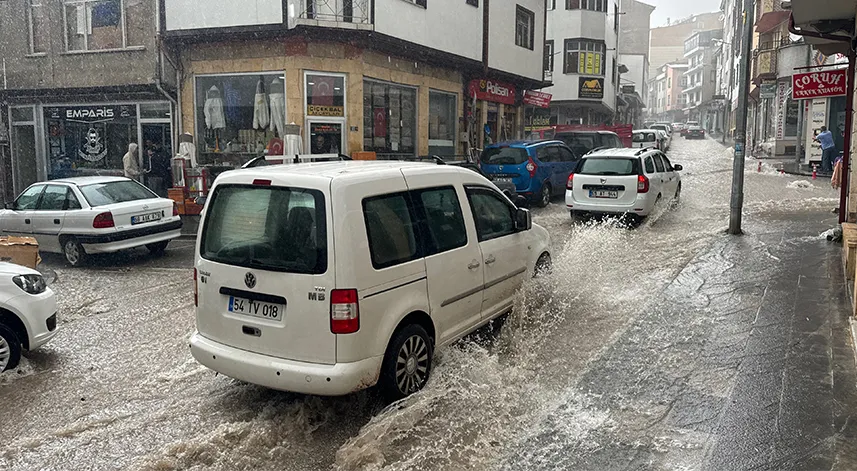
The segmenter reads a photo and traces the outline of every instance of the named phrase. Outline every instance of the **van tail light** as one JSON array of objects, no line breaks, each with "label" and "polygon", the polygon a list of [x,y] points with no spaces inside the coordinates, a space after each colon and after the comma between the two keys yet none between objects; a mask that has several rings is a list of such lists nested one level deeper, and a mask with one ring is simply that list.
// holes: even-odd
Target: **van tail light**
[{"label": "van tail light", "polygon": [[569,190],[573,190],[573,181],[574,175],[573,173],[569,175],[567,182],[567,189]]},{"label": "van tail light", "polygon": [[92,226],[97,229],[110,228],[115,227],[113,216],[111,212],[106,212],[98,214],[94,219]]},{"label": "van tail light", "polygon": [[638,179],[637,192],[640,193],[647,193],[649,190],[649,179],[644,175],[638,175]]},{"label": "van tail light", "polygon": [[193,273],[193,285],[194,305],[198,307],[198,273],[196,268],[194,268]]},{"label": "van tail light", "polygon": [[173,209],[172,213],[173,217],[179,216],[179,213],[177,204],[174,201],[173,205]]},{"label": "van tail light", "polygon": [[348,334],[357,332],[359,329],[359,311],[358,294],[356,289],[336,289],[331,291],[330,302],[330,316],[331,332],[335,334]]},{"label": "van tail light", "polygon": [[526,166],[526,168],[529,173],[530,177],[534,177],[536,173],[537,168],[538,168],[532,158],[530,158]]}]

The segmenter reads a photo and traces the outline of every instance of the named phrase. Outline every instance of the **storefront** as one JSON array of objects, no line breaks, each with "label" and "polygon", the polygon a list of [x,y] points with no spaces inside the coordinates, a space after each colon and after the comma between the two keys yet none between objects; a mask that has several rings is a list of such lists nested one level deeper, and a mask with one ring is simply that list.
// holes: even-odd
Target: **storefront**
[{"label": "storefront", "polygon": [[[169,179],[169,175],[162,175],[158,170],[167,168],[173,150],[170,102],[109,102],[86,104],[49,104],[15,105],[9,107],[14,187],[17,193],[39,180],[95,175],[124,175],[123,158],[131,142],[139,145],[138,159],[141,169],[153,171],[148,176]],[[166,183],[160,192],[165,194]]]},{"label": "storefront", "polygon": [[803,164],[820,163],[822,159],[822,150],[819,143],[813,140],[821,131],[822,125],[832,132],[837,151],[842,151],[844,147],[845,119],[845,101],[846,88],[845,69],[828,69],[821,72],[796,73],[792,77],[792,100],[802,103],[805,118],[804,127],[805,150]]},{"label": "storefront", "polygon": [[469,82],[467,87],[468,97],[471,102],[471,120],[470,137],[472,146],[481,148],[492,143],[523,138],[523,114],[516,88],[514,84],[487,79],[474,79]]}]

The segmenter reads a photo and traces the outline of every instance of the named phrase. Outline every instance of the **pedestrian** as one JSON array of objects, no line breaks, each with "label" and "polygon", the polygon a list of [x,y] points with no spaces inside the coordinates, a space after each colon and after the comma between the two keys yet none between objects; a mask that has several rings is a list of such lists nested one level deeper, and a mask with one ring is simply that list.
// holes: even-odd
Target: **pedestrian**
[{"label": "pedestrian", "polygon": [[137,154],[138,145],[135,143],[129,143],[128,152],[123,157],[123,165],[125,177],[138,180],[142,173],[140,169]]},{"label": "pedestrian", "polygon": [[833,170],[833,163],[836,150],[832,134],[825,126],[820,127],[821,132],[813,138],[813,140],[820,143],[822,148],[822,171],[826,173],[831,173]]}]

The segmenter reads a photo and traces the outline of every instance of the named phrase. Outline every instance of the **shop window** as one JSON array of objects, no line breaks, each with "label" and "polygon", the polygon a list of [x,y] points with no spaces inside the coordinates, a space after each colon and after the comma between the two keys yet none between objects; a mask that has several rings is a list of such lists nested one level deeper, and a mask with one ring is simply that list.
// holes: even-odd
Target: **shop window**
[{"label": "shop window", "polygon": [[260,155],[274,138],[282,138],[285,131],[286,115],[285,78],[283,72],[273,73],[229,75],[205,75],[195,77],[195,111],[199,161],[204,164],[239,165],[256,156]]},{"label": "shop window", "polygon": [[47,15],[45,8],[41,0],[29,0],[28,22],[29,30],[29,52],[32,54],[41,54],[48,52],[48,41],[49,29]]},{"label": "shop window", "polygon": [[112,50],[143,45],[145,38],[153,35],[154,31],[147,33],[146,30],[149,17],[155,13],[147,14],[147,3],[143,0],[64,0],[64,15],[67,51],[84,51]]},{"label": "shop window", "polygon": [[305,77],[306,113],[307,117],[313,116],[330,117],[345,117],[345,77],[341,76],[307,73]]},{"label": "shop window", "polygon": [[364,150],[373,151],[379,154],[413,156],[416,152],[416,89],[408,87],[368,80],[364,80]]},{"label": "shop window", "polygon": [[575,38],[577,39],[566,39],[564,44],[565,52],[564,74],[604,75],[603,63],[606,47],[603,41]]},{"label": "shop window", "polygon": [[429,96],[429,153],[434,155],[447,156],[454,156],[456,149],[455,142],[457,114],[457,95],[440,92],[430,91]]},{"label": "shop window", "polygon": [[786,107],[786,111],[784,129],[784,135],[788,137],[793,137],[797,136],[798,130],[798,118],[800,102],[792,99],[788,97]]},{"label": "shop window", "polygon": [[534,50],[534,42],[535,16],[533,12],[518,5],[516,7],[516,18],[515,41],[516,45],[527,49]]},{"label": "shop window", "polygon": [[171,115],[170,104],[167,102],[158,102],[154,103],[140,103],[140,118],[145,119],[169,119]]},{"label": "shop window", "polygon": [[105,105],[54,107],[46,107],[44,113],[47,133],[48,169],[50,179],[78,176],[110,174],[121,175],[123,171],[122,159],[130,143],[138,142],[137,105]]}]

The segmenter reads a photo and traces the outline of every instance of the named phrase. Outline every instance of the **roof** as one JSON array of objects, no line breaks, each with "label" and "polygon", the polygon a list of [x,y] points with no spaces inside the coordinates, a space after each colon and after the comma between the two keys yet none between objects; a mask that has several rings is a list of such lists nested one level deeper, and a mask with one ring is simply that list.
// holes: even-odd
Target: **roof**
[{"label": "roof", "polygon": [[658,151],[654,148],[611,148],[609,149],[601,149],[593,151],[583,157],[604,157],[608,158],[612,157],[621,158],[634,158],[639,157],[650,151]]},{"label": "roof", "polygon": [[316,177],[330,180],[348,175],[363,175],[374,172],[399,171],[405,168],[424,167],[430,165],[435,167],[440,171],[445,171],[446,169],[465,170],[460,167],[451,165],[442,165],[432,162],[377,161],[339,161],[333,162],[290,164],[273,165],[235,170],[228,172],[231,176],[239,176],[243,174],[272,176],[301,175],[308,177]]},{"label": "roof", "polygon": [[79,186],[112,182],[121,181],[131,181],[128,178],[115,176],[88,176],[86,177],[76,177],[53,180],[46,182],[39,182],[42,183],[65,183]]},{"label": "roof", "polygon": [[540,140],[516,140],[499,142],[486,146],[486,149],[490,148],[511,147],[530,147],[544,144],[553,143],[562,144],[562,141],[549,139],[542,139]]}]

